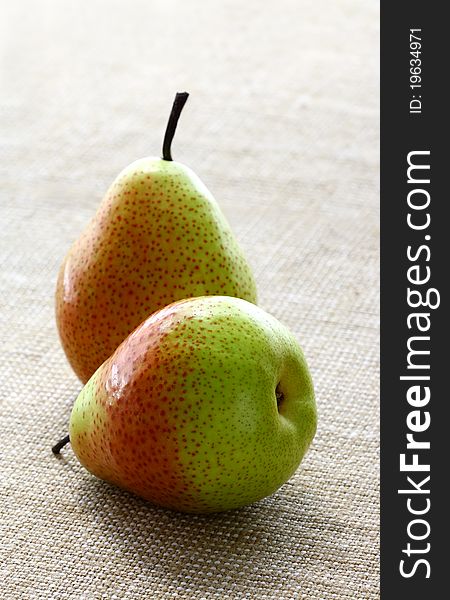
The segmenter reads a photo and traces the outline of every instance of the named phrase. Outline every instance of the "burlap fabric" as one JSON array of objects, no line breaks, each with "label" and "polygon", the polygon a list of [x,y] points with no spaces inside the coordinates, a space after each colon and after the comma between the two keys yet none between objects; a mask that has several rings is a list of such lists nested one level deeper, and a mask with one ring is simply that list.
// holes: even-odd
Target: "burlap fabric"
[{"label": "burlap fabric", "polygon": [[[378,5],[372,0],[281,0],[277,2],[177,0],[109,1],[18,1],[2,3],[1,65],[1,348],[1,450],[0,597],[7,599],[227,599],[372,599],[378,597],[378,180]],[[94,479],[79,466],[69,447],[58,461],[49,448],[66,430],[70,409],[80,385],[67,364],[55,330],[53,296],[56,272],[66,250],[92,215],[109,183],[132,159],[158,152],[174,92],[185,89],[191,92],[173,147],[174,157],[189,164],[214,192],[242,244],[258,278],[260,305],[294,330],[308,358],[316,386],[320,423],[315,442],[297,474],[273,497],[240,511],[210,516],[186,516],[159,509]]]}]

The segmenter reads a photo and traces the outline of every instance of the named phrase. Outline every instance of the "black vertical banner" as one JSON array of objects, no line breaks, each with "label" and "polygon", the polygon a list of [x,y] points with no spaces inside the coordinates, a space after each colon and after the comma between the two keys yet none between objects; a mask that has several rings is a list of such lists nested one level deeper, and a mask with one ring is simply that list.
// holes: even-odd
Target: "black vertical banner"
[{"label": "black vertical banner", "polygon": [[404,2],[382,0],[381,21],[381,598],[386,599],[433,599],[447,596],[446,583],[450,575],[446,545],[449,528],[446,508],[449,504],[448,467],[450,440],[450,425],[447,407],[450,401],[447,385],[450,364],[447,280],[450,275],[449,193],[444,182],[450,174],[450,153],[447,147],[450,102],[446,97],[448,86],[447,42],[449,35],[444,15],[445,3],[411,0]]}]

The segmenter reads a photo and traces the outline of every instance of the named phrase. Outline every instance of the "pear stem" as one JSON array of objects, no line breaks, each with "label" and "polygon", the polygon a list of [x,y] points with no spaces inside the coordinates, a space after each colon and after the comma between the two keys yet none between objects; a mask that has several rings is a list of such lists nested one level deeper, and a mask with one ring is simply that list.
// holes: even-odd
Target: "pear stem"
[{"label": "pear stem", "polygon": [[171,145],[176,129],[179,117],[189,95],[187,92],[182,92],[176,94],[167,126],[164,138],[162,156],[163,160],[172,161],[171,150]]},{"label": "pear stem", "polygon": [[53,446],[52,449],[53,454],[58,455],[63,447],[67,445],[70,441],[70,437],[71,436],[67,435],[65,437],[61,439],[58,443]]}]

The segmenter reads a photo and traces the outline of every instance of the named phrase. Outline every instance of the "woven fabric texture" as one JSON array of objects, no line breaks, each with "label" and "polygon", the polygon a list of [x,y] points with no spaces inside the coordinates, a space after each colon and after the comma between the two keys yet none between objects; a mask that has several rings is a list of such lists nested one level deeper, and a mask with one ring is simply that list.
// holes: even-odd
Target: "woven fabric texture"
[{"label": "woven fabric texture", "polygon": [[[1,75],[0,303],[1,307],[0,432],[0,597],[7,599],[245,599],[359,600],[379,598],[378,405],[378,151],[378,4],[372,0],[189,1],[175,0],[88,1],[17,0],[3,3],[0,21]],[[181,515],[155,507],[93,478],[80,466],[68,446],[58,461],[49,447],[66,432],[72,403],[81,387],[65,359],[55,327],[53,294],[58,267],[69,247],[95,211],[105,191],[120,170],[136,158],[159,153],[164,129],[175,91],[191,92],[173,146],[174,157],[192,167],[214,193],[245,251],[258,282],[260,305],[292,329],[306,353],[315,383],[320,420],[316,439],[296,475],[272,497],[239,511],[207,516]]]}]

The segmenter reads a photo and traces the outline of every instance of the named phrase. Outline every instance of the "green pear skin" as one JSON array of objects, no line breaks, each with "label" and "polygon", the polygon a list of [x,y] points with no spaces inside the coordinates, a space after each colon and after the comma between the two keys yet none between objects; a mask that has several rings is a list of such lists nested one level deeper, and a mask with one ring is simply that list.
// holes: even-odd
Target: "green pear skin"
[{"label": "green pear skin", "polygon": [[315,434],[317,417],[312,380],[303,354],[296,340],[285,326],[257,306],[237,298],[209,296],[178,301],[153,314],[130,335],[91,377],[75,402],[70,421],[70,439],[73,450],[82,464],[93,474],[161,506],[184,512],[215,512],[241,507],[271,494],[290,478],[299,465]]}]

